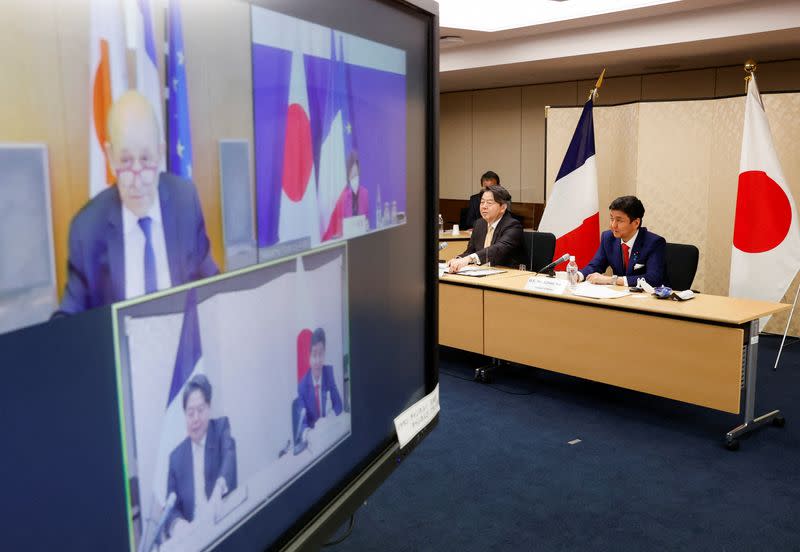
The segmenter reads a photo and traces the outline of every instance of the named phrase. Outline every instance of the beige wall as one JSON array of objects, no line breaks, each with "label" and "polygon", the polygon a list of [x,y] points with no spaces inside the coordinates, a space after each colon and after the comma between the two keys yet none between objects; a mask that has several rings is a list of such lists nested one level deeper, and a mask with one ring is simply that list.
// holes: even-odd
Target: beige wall
[{"label": "beige wall", "polygon": [[[507,184],[514,198],[526,202],[543,202],[545,190],[545,106],[576,106],[584,103],[595,80],[585,80],[499,89],[446,93],[441,95],[440,138],[440,197],[450,199],[464,199],[477,190],[479,177],[486,170],[494,170],[500,174],[503,184]],[[647,100],[664,100],[710,98],[744,94],[743,72],[741,67],[722,67],[668,73],[606,78],[595,105],[610,105]],[[760,64],[758,70],[760,88],[763,92],[800,90],[800,60]],[[612,148],[614,156],[625,155],[624,146],[605,144],[601,145],[598,139],[598,148]],[[615,178],[609,186],[626,188],[625,184]],[[622,174],[619,178],[633,176]]]},{"label": "beige wall", "polygon": [[[28,2],[13,2],[0,22],[0,142],[19,143],[44,143],[48,146],[57,283],[60,294],[66,278],[67,238],[69,221],[88,200],[89,95],[89,0],[36,0]],[[220,205],[219,170],[217,140],[225,138],[240,138],[250,141],[252,162],[252,117],[249,9],[247,4],[233,0],[207,0],[196,2],[183,1],[184,45],[192,126],[194,179],[202,205],[214,257],[221,268],[224,262]],[[163,80],[164,11],[153,7],[154,30],[160,76]],[[135,87],[135,76],[129,63],[129,85]]]}]

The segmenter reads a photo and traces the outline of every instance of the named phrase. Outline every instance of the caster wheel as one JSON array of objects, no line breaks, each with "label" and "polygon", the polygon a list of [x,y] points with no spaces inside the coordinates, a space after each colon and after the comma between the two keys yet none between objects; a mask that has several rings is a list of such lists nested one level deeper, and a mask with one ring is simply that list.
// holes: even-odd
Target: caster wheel
[{"label": "caster wheel", "polygon": [[726,439],[725,444],[725,448],[730,451],[734,451],[739,450],[740,446],[740,443],[738,439],[729,439],[731,440]]},{"label": "caster wheel", "polygon": [[785,426],[786,422],[785,418],[783,416],[779,415],[774,418],[773,417],[772,424],[773,426],[781,428]]}]

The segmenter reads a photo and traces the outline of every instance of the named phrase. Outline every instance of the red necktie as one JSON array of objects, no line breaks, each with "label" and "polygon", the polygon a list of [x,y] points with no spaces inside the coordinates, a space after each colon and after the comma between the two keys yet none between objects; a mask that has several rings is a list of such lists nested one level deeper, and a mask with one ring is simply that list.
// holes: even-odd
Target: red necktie
[{"label": "red necktie", "polygon": [[627,270],[629,259],[629,249],[630,249],[628,245],[624,243],[622,243],[623,265],[625,272],[627,272]]},{"label": "red necktie", "polygon": [[319,388],[319,384],[315,384],[315,396],[317,411],[318,417],[322,417],[321,408],[320,397]]}]

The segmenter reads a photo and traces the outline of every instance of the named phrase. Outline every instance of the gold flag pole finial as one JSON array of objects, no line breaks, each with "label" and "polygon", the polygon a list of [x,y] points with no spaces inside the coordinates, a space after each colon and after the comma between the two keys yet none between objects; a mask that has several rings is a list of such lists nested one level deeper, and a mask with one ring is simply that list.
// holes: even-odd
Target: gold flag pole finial
[{"label": "gold flag pole finial", "polygon": [[598,94],[598,90],[602,85],[603,80],[605,72],[606,72],[606,68],[603,68],[602,72],[597,81],[594,88],[590,91],[589,95],[589,99],[596,99]]},{"label": "gold flag pole finial", "polygon": [[753,75],[757,68],[757,63],[752,59],[748,59],[744,65],[744,71],[748,74],[744,77],[745,85],[745,94],[747,93],[750,80],[753,78]]}]

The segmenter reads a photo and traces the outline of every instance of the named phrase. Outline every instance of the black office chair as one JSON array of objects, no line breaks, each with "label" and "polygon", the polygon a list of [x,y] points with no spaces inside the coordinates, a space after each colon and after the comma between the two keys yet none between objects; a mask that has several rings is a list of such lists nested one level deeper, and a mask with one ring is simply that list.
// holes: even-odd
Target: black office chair
[{"label": "black office chair", "polygon": [[[467,220],[467,216],[469,211],[469,207],[462,207],[460,211],[459,221],[460,229],[467,229],[468,225]],[[473,227],[470,224],[469,228]]]},{"label": "black office chair", "polygon": [[672,243],[667,243],[665,251],[665,271],[664,284],[673,289],[681,291],[690,289],[697,271],[699,256],[699,251],[697,247],[693,245]]},{"label": "black office chair", "polygon": [[552,262],[556,243],[556,239],[554,234],[547,232],[540,232],[529,230],[524,230],[523,236],[526,259],[526,264],[531,271],[536,271]]}]

